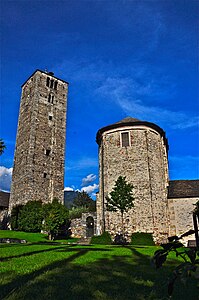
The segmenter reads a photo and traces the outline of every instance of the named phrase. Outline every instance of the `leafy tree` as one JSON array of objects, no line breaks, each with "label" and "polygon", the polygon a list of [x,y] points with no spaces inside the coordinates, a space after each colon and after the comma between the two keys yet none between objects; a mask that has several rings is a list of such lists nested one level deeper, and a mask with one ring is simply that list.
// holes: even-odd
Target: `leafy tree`
[{"label": "leafy tree", "polygon": [[40,231],[42,227],[43,214],[42,207],[42,202],[40,201],[29,201],[19,210],[18,219],[18,229],[27,232],[40,232]]},{"label": "leafy tree", "polygon": [[6,147],[5,143],[4,143],[3,139],[0,139],[0,155],[2,155],[3,154]]},{"label": "leafy tree", "polygon": [[119,210],[121,214],[122,222],[122,233],[124,233],[124,224],[123,220],[124,212],[126,212],[134,206],[133,201],[134,199],[132,194],[133,186],[132,184],[126,182],[126,177],[120,176],[119,176],[115,183],[115,185],[110,193],[110,197],[107,197],[107,210],[110,211],[115,211]]},{"label": "leafy tree", "polygon": [[83,212],[84,213],[89,212],[89,209],[85,207],[72,207],[69,211],[69,219],[72,219],[81,218]]},{"label": "leafy tree", "polygon": [[67,224],[69,218],[68,209],[58,201],[58,199],[54,198],[56,199],[53,199],[52,203],[44,204],[43,207],[43,217],[44,215],[43,229],[48,232],[48,236],[49,240],[53,240],[58,233],[61,227],[62,226]]},{"label": "leafy tree", "polygon": [[95,211],[96,209],[96,202],[93,200],[92,199],[85,191],[81,191],[83,192],[78,192],[76,197],[73,201],[73,206],[76,207],[83,207],[88,209],[88,211]]},{"label": "leafy tree", "polygon": [[18,225],[19,213],[20,211],[23,207],[23,205],[17,205],[13,207],[11,213],[11,220],[10,218],[11,227],[13,230],[17,230],[18,229]]}]

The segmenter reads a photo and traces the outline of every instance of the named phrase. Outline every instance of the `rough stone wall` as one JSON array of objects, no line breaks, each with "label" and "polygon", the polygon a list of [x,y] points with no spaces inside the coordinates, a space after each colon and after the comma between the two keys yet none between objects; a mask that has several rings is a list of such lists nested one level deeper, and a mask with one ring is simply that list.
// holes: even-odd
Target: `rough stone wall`
[{"label": "rough stone wall", "polygon": [[[168,235],[168,209],[167,196],[168,174],[167,154],[163,139],[158,132],[145,126],[128,126],[103,132],[101,143],[99,149],[99,174],[100,180],[99,195],[97,199],[97,226],[98,232],[102,233],[104,230],[108,230],[112,235],[122,231],[121,224],[121,217],[119,213],[110,212],[106,212],[106,197],[111,191],[119,175],[126,176],[127,181],[132,183],[134,187],[134,208],[125,215],[125,230],[128,236],[137,231],[146,232],[152,232],[154,235],[154,239],[158,242],[164,241]],[[130,146],[126,147],[121,146],[121,132],[129,132],[130,136]]]},{"label": "rough stone wall", "polygon": [[94,235],[96,235],[96,230],[97,218],[96,213],[88,212],[90,213],[82,213],[82,217],[71,220],[71,225],[72,237],[81,238],[86,238],[87,236],[87,228],[86,221],[88,217],[93,217],[94,221]]},{"label": "rough stone wall", "polygon": [[[58,198],[63,204],[64,174],[64,158],[65,146],[66,124],[66,107],[68,88],[68,84],[47,73],[36,71],[26,82],[23,86],[22,91],[16,144],[12,184],[9,211],[15,204],[24,204],[30,200],[40,200],[44,203],[51,202],[54,197]],[[57,88],[46,86],[47,77],[57,83]]]},{"label": "rough stone wall", "polygon": [[85,236],[85,229],[82,223],[82,219],[80,218],[75,218],[77,219],[72,219],[71,221],[71,225],[70,225],[72,233],[71,237],[76,238],[80,238]]},{"label": "rough stone wall", "polygon": [[[169,234],[171,236],[176,235],[178,236],[193,228],[193,224],[192,213],[194,209],[194,205],[199,199],[199,197],[195,197],[191,198],[180,198],[170,199],[168,200],[169,208],[169,217],[170,221]],[[192,235],[187,237],[183,238],[183,242],[186,244],[188,240],[194,240],[196,236]]]},{"label": "rough stone wall", "polygon": [[0,209],[0,229],[8,229],[8,209]]}]

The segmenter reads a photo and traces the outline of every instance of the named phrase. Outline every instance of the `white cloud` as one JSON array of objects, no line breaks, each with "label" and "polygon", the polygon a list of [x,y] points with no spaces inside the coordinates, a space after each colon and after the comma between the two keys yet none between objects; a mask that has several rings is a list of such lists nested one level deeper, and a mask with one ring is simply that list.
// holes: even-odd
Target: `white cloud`
[{"label": "white cloud", "polygon": [[93,193],[97,188],[98,190],[99,186],[98,184],[95,184],[91,185],[81,188],[81,192],[84,191],[88,193],[88,194]]},{"label": "white cloud", "polygon": [[91,174],[87,175],[84,179],[83,177],[81,186],[85,186],[92,182],[96,179],[97,176],[93,174]]},{"label": "white cloud", "polygon": [[11,184],[12,178],[12,174],[13,168],[7,168],[3,166],[0,166],[0,190],[9,191],[10,191]]},{"label": "white cloud", "polygon": [[71,187],[66,187],[65,186],[64,191],[73,191],[75,190]]}]

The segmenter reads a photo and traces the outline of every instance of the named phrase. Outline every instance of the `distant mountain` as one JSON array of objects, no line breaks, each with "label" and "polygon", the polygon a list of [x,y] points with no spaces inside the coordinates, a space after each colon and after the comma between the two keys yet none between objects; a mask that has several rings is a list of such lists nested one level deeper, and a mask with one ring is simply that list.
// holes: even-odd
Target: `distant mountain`
[{"label": "distant mountain", "polygon": [[64,204],[67,208],[71,208],[72,204],[73,204],[73,200],[77,197],[78,192],[76,191],[64,191]]},{"label": "distant mountain", "polygon": [[[78,193],[79,192],[73,191],[64,191],[64,205],[69,208],[73,205],[72,204],[73,201],[76,197]],[[9,200],[10,194],[9,192],[0,191],[0,209],[3,209],[8,208],[9,204]]]}]

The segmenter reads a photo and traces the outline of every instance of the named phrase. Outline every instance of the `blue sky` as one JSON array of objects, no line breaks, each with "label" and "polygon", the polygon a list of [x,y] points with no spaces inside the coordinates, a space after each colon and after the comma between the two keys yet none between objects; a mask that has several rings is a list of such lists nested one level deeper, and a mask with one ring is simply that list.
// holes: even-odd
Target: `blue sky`
[{"label": "blue sky", "polygon": [[98,147],[95,141],[96,133],[101,127],[111,124],[129,116],[156,123],[166,131],[170,147],[169,158],[170,179],[195,179],[199,177],[199,129],[198,52],[198,25],[197,21],[199,9],[198,1],[187,0],[131,1],[82,1],[53,1],[25,1],[17,0],[13,1],[1,0],[1,26],[2,30],[1,43],[1,121],[0,136],[4,139],[7,146],[5,153],[1,156],[0,169],[0,189],[9,190],[13,162],[16,133],[21,90],[21,84],[37,69],[53,71],[55,75],[69,82],[65,176],[65,187],[69,189],[84,189],[94,195],[98,188]]}]

